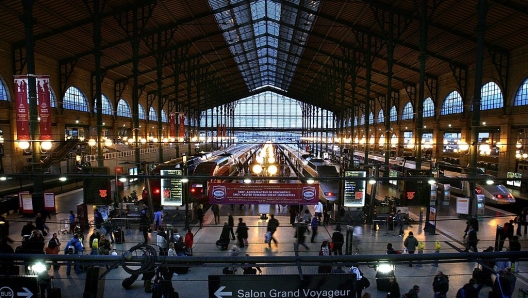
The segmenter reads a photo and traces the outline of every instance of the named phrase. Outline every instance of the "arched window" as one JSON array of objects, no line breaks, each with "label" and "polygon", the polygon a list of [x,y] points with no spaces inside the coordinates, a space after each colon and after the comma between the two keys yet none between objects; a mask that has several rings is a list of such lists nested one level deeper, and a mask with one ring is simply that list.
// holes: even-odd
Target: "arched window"
[{"label": "arched window", "polygon": [[138,104],[138,119],[145,120],[146,120],[146,116],[145,111],[142,105],[140,104]]},{"label": "arched window", "polygon": [[402,120],[412,120],[413,118],[414,112],[413,107],[411,102],[409,101],[404,107],[402,113]]},{"label": "arched window", "polygon": [[374,116],[372,112],[369,114],[369,124],[374,124]]},{"label": "arched window", "polygon": [[431,97],[429,97],[425,99],[423,103],[423,118],[432,117],[434,117],[434,112],[435,108],[433,100],[432,101]]},{"label": "arched window", "polygon": [[117,106],[117,116],[130,118],[132,117],[130,107],[128,103],[124,99],[120,99]]},{"label": "arched window", "polygon": [[168,121],[166,112],[163,110],[162,109],[161,114],[162,122],[167,123]]},{"label": "arched window", "polygon": [[481,93],[482,97],[481,102],[481,110],[486,110],[502,108],[504,106],[504,102],[502,93],[499,87],[495,82],[489,82],[482,86]]},{"label": "arched window", "polygon": [[158,121],[156,110],[152,107],[150,107],[149,112],[149,121]]},{"label": "arched window", "polygon": [[377,123],[384,123],[385,120],[383,109],[380,109],[379,113],[378,111]]},{"label": "arched window", "polygon": [[397,111],[396,106],[393,106],[390,110],[390,121],[392,122],[396,122],[397,120]]},{"label": "arched window", "polygon": [[9,100],[7,91],[5,85],[4,81],[0,76],[0,101],[7,101]]},{"label": "arched window", "polygon": [[67,89],[64,98],[63,104],[63,108],[69,110],[75,110],[79,111],[88,112],[89,108],[88,101],[85,95],[77,88],[72,86]]},{"label": "arched window", "polygon": [[528,105],[528,78],[524,80],[524,81],[518,90],[514,101],[514,106],[519,106]]},{"label": "arched window", "polygon": [[358,126],[358,118],[356,117],[354,117],[354,125],[355,127]]},{"label": "arched window", "polygon": [[360,126],[365,124],[365,116],[366,115],[362,114],[360,120],[359,126],[360,124]]},{"label": "arched window", "polygon": [[463,112],[463,106],[462,99],[460,95],[457,91],[453,91],[447,95],[442,105],[441,112],[440,114],[443,115],[455,114],[459,114]]},{"label": "arched window", "polygon": [[[102,114],[107,115],[113,115],[112,106],[110,100],[103,94],[101,95],[102,99]],[[97,113],[97,97],[94,101],[94,113]]]}]

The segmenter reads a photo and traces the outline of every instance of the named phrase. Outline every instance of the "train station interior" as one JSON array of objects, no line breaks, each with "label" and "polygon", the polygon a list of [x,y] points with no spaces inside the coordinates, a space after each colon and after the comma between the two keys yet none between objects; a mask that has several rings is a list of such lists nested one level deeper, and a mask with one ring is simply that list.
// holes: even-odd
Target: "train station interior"
[{"label": "train station interior", "polygon": [[[450,276],[449,297],[471,279],[474,267],[493,270],[491,284],[481,283],[479,297],[488,297],[500,268],[505,271],[503,253],[512,266],[517,285],[503,297],[528,296],[526,258],[509,250],[511,242],[501,243],[499,234],[511,219],[516,229],[528,220],[528,106],[528,6],[523,0],[432,1],[336,0],[65,0],[0,0],[0,193],[1,237],[14,250],[22,244],[21,228],[43,211],[49,213],[46,246],[55,230],[62,244],[59,255],[0,254],[0,261],[14,260],[20,271],[0,276],[0,297],[36,290],[42,277],[26,279],[25,265],[33,261],[60,262],[60,268],[47,270],[64,297],[147,297],[141,276],[128,291],[120,284],[134,269],[124,261],[139,262],[140,272],[147,261],[125,259],[134,250],[137,257],[147,255],[140,227],[141,203],[146,202],[152,215],[163,204],[165,226],[184,235],[188,227],[195,237],[193,256],[186,259],[191,271],[172,276],[172,285],[181,297],[291,297],[316,295],[356,297],[356,292],[341,294],[338,288],[354,289],[347,277],[319,276],[322,265],[348,269],[357,264],[372,285],[364,290],[377,298],[387,298],[386,276],[378,271],[380,263],[390,263],[404,294],[416,284],[422,288],[418,296],[435,295],[431,283],[439,270]],[[94,209],[106,210],[127,240],[112,244],[118,256],[92,256],[88,247],[80,259],[88,270],[66,276],[66,262],[75,259],[62,253],[73,235],[68,233],[69,215],[73,209],[86,239],[94,232]],[[235,259],[215,245],[228,214],[247,223],[250,241]],[[291,221],[290,211],[317,213],[317,201],[322,201],[329,222],[319,225],[319,234],[299,249],[298,224]],[[321,243],[339,229],[346,237],[345,254],[317,260]],[[496,251],[481,258],[465,251],[468,241],[463,235],[470,217],[478,219],[479,253],[491,246]],[[410,231],[424,244],[423,255],[386,255],[387,242],[400,251]],[[241,268],[232,276],[222,272],[234,263],[258,263],[263,274],[243,277]],[[263,243],[272,213],[280,221],[276,245]],[[291,198],[271,197],[243,196],[243,191],[292,191]],[[157,257],[150,266],[181,266],[183,261]],[[403,236],[393,222],[397,209],[406,214]],[[525,226],[517,232],[523,251],[528,245]],[[147,244],[157,250],[157,231],[149,232]],[[194,170],[209,164],[217,171],[193,175]],[[214,216],[212,206],[219,205],[220,223]],[[196,209],[203,209],[203,222],[198,220]],[[212,204],[223,196],[230,197],[222,204]],[[160,179],[159,175],[175,175],[176,179]]]}]

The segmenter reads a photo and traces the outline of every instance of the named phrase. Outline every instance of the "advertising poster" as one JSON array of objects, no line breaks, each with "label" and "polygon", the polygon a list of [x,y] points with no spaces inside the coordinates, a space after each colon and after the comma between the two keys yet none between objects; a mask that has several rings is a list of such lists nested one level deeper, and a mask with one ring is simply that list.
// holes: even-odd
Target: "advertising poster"
[{"label": "advertising poster", "polygon": [[53,193],[44,193],[44,209],[52,213],[54,213],[56,212],[55,203],[55,194]]},{"label": "advertising poster", "polygon": [[208,195],[210,203],[215,204],[277,204],[316,205],[319,199],[319,184],[292,184],[288,183],[258,184],[228,183],[209,183]]},{"label": "advertising poster", "polygon": [[22,202],[23,213],[33,213],[33,206],[32,199],[32,195],[28,193],[22,193],[20,195]]},{"label": "advertising poster", "polygon": [[164,206],[181,206],[183,203],[183,184],[181,180],[182,176],[182,170],[161,170],[159,174],[163,177],[171,177],[169,178],[161,178],[161,204]]},{"label": "advertising poster", "polygon": [[[345,171],[344,196],[344,207],[362,207],[365,205],[366,177],[366,171]],[[361,177],[363,179],[357,179]]]}]

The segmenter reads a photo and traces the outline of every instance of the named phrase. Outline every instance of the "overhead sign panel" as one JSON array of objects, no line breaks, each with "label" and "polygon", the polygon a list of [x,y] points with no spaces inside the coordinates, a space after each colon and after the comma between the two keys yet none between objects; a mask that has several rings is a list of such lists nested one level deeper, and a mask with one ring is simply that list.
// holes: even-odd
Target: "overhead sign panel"
[{"label": "overhead sign panel", "polygon": [[161,180],[161,204],[165,206],[181,206],[183,203],[183,198],[182,175],[182,170],[161,170],[159,174],[163,177]]},{"label": "overhead sign panel", "polygon": [[31,298],[32,297],[39,297],[39,287],[36,274],[30,276],[0,276],[0,297],[12,298],[21,297]]},{"label": "overhead sign panel", "polygon": [[262,184],[256,183],[252,184],[232,183],[210,183],[208,191],[209,202],[213,204],[287,204],[314,205],[318,203],[319,197],[319,184],[294,184],[284,183]]},{"label": "overhead sign panel", "polygon": [[[366,175],[366,171],[345,171],[344,194],[344,207],[363,207],[365,204],[365,195],[366,183],[365,179]],[[354,179],[356,178],[362,178],[360,179]]]},{"label": "overhead sign panel", "polygon": [[320,298],[352,298],[356,297],[356,293],[355,289],[356,281],[355,275],[343,274],[337,274],[333,275],[303,275],[302,281],[299,275],[219,275],[209,276],[208,282],[209,298],[216,298],[251,297],[268,298],[286,297],[307,298],[317,297]]}]

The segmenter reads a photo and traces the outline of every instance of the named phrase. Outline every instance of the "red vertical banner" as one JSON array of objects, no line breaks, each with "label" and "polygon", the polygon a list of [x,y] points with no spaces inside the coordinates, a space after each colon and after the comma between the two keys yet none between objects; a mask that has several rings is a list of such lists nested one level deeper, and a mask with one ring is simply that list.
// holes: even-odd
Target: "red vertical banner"
[{"label": "red vertical banner", "polygon": [[224,123],[222,126],[222,137],[226,137],[227,136],[226,131],[226,126]]},{"label": "red vertical banner", "polygon": [[40,140],[53,140],[52,133],[51,111],[50,100],[49,75],[43,76],[37,76],[37,93],[39,105],[40,129]]},{"label": "red vertical banner", "polygon": [[180,113],[179,116],[179,134],[180,138],[184,138],[185,136],[185,121],[185,117],[183,113]]},{"label": "red vertical banner", "polygon": [[17,137],[18,140],[30,140],[29,119],[28,91],[28,81],[27,76],[15,76],[14,81],[15,85],[14,87],[15,97],[16,115]]},{"label": "red vertical banner", "polygon": [[172,111],[170,114],[169,112],[169,138],[175,138],[176,134],[176,130],[175,115]]}]

